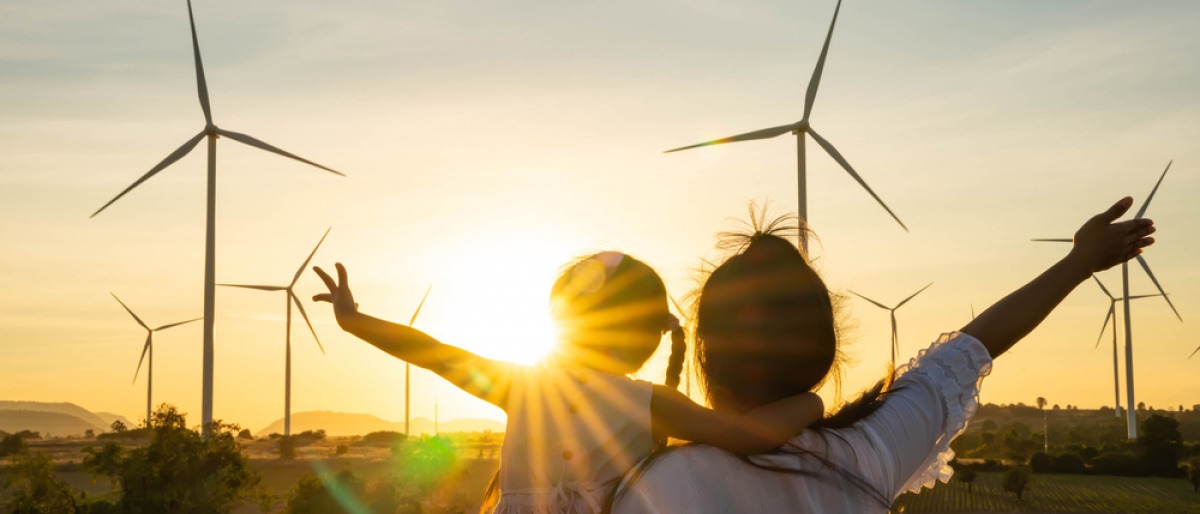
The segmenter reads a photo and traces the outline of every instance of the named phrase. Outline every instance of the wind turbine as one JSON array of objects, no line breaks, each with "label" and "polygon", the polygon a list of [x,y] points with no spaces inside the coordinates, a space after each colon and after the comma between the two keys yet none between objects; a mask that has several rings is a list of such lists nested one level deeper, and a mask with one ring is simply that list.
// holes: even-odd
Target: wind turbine
[{"label": "wind turbine", "polygon": [[[807,224],[806,173],[806,133],[827,153],[861,186],[907,231],[909,230],[898,217],[867,184],[835,147],[813,129],[809,120],[825,63],[833,31],[842,0],[838,0],[828,33],[807,89],[803,114],[800,121],[785,125],[773,127],[669,150],[664,153],[668,153],[705,146],[744,141],[773,138],[788,133],[795,135],[797,143],[798,185],[798,215]],[[807,251],[807,238],[804,231],[800,231],[800,243]]]},{"label": "wind turbine", "polygon": [[849,292],[885,310],[889,311],[890,315],[892,340],[891,359],[891,364],[894,369],[898,351],[898,341],[897,322],[895,312],[897,310],[920,293],[932,285],[931,282],[893,307],[889,307],[881,303],[866,297],[853,291]]},{"label": "wind turbine", "polygon": [[201,140],[207,138],[207,172],[204,307],[202,411],[202,425],[206,432],[213,419],[213,354],[215,293],[215,223],[216,179],[216,140],[223,136],[238,142],[311,165],[341,176],[345,174],[280,149],[248,135],[218,128],[213,121],[190,0],[187,1],[199,100],[205,120],[203,129],[184,143],[119,194],[90,216],[94,217],[136,187],[183,157],[198,145]]},{"label": "wind turbine", "polygon": [[1117,339],[1116,306],[1117,302],[1160,296],[1162,296],[1157,294],[1153,295],[1140,295],[1118,298],[1113,296],[1097,277],[1093,273],[1092,277],[1103,292],[1110,299],[1110,305],[1096,343],[1097,348],[1108,326],[1110,318],[1113,322],[1112,339],[1113,365],[1114,373],[1114,391],[1115,395],[1114,406],[1114,416],[1120,418],[1119,379],[1118,346]]},{"label": "wind turbine", "polygon": [[[410,421],[411,389],[410,385],[411,365],[407,360],[405,363],[405,434],[407,438],[410,434]],[[427,290],[415,311],[410,319],[409,327],[412,327],[431,290],[432,284],[427,289]]]},{"label": "wind turbine", "polygon": [[202,319],[203,318],[197,318],[165,325],[153,329],[148,326],[126,305],[113,293],[110,293],[134,319],[139,325],[147,331],[147,336],[144,344],[143,349],[133,381],[135,382],[143,362],[149,357],[147,364],[148,371],[147,388],[146,421],[148,425],[151,419],[152,405],[152,381],[153,359],[153,337],[156,332]]},{"label": "wind turbine", "polygon": [[311,332],[318,346],[324,355],[324,350],[299,299],[294,292],[294,287],[303,272],[329,233],[330,229],[327,230],[308,257],[297,270],[291,282],[285,286],[230,284],[217,284],[226,287],[232,287],[268,291],[284,291],[286,295],[285,300],[286,305],[285,356],[285,414],[284,418],[285,426],[284,437],[290,436],[291,388],[291,371],[292,349],[290,340],[292,321],[292,304],[296,306]]},{"label": "wind turbine", "polygon": [[[1132,335],[1130,302],[1123,302],[1123,310],[1125,325],[1124,329],[1126,342],[1125,349],[1126,364],[1127,406],[1132,412],[1132,407],[1136,405],[1134,393]],[[1170,307],[1180,321],[1182,319],[1169,297],[1157,280],[1143,256],[1139,254],[1136,259]],[[1167,165],[1145,202],[1136,214],[1134,219],[1142,219],[1159,186],[1174,160]],[[1121,263],[1122,279],[1122,297],[1129,297],[1128,270],[1128,261]],[[1136,415],[1128,415],[1127,420],[1127,437],[1132,440],[1137,438]],[[1072,242],[1071,238],[1048,238],[1032,240],[1042,242]]]}]

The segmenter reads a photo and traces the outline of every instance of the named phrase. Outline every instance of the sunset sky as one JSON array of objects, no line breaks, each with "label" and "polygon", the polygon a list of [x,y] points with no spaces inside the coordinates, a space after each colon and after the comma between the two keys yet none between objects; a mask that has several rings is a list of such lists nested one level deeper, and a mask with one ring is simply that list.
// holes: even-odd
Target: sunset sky
[{"label": "sunset sky", "polygon": [[[797,121],[835,1],[500,2],[351,2],[194,0],[195,15],[215,122],[347,173],[346,179],[223,139],[218,144],[217,281],[285,285],[328,226],[333,228],[313,263],[344,262],[363,312],[405,322],[430,284],[434,286],[416,326],[445,341],[496,358],[530,362],[549,347],[545,299],[556,270],[573,256],[604,249],[624,250],[659,269],[673,295],[684,298],[695,286],[701,259],[718,260],[715,233],[737,227],[750,201],[768,202],[773,216],[796,209],[795,142],[789,137],[663,154],[666,149]],[[1169,160],[1175,161],[1148,213],[1160,230],[1146,258],[1183,317],[1181,324],[1159,298],[1133,304],[1137,400],[1159,407],[1200,404],[1200,335],[1200,31],[1200,3],[1188,0],[1136,3],[1116,1],[845,1],[811,120],[909,227],[907,234],[832,160],[809,142],[808,199],[818,267],[831,287],[894,304],[931,281],[935,284],[898,312],[901,354],[909,357],[1065,255],[1068,246],[1028,241],[1037,237],[1069,237],[1082,221],[1127,194],[1140,206]],[[203,146],[90,220],[88,216],[202,128],[184,0],[88,2],[8,0],[0,9],[0,400],[67,401],[140,420],[145,404],[145,373],[131,383],[145,334],[109,295],[113,291],[153,327],[202,315],[205,163]],[[1109,338],[1093,349],[1108,302],[1094,283],[1084,283],[1035,333],[998,361],[981,391],[984,402],[1113,405]],[[328,307],[307,302],[321,283],[308,271],[297,286],[327,353],[323,356],[298,317],[293,328],[293,411],[333,410],[403,419],[403,364],[339,330]],[[214,416],[256,430],[283,416],[284,295],[218,289]],[[173,402],[200,422],[201,325],[195,323],[160,333],[155,344],[155,402]],[[853,362],[844,386],[851,393],[880,377],[889,356],[888,314],[860,300],[846,299],[844,338]],[[414,374],[413,416],[472,417],[503,419],[503,413],[422,370]],[[637,376],[661,383],[666,348]],[[1133,267],[1131,293],[1155,292],[1141,268]],[[1112,291],[1120,290],[1117,270],[1099,276]]]}]

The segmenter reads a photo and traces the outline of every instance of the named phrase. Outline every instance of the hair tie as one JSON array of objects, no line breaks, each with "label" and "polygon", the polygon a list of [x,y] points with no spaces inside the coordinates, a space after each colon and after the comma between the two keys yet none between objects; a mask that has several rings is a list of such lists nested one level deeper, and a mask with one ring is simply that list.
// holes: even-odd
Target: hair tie
[{"label": "hair tie", "polygon": [[667,331],[674,331],[682,328],[681,324],[678,318],[672,314],[668,314],[667,318],[666,327]]}]

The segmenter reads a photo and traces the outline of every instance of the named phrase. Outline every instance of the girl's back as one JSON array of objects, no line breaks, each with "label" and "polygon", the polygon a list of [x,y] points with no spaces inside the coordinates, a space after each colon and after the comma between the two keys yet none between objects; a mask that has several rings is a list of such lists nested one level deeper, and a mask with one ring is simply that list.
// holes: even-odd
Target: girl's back
[{"label": "girl's back", "polygon": [[622,376],[582,368],[568,369],[532,365],[515,373],[509,397],[507,426],[502,452],[499,480],[500,497],[494,513],[532,513],[549,512],[582,513],[599,512],[604,496],[620,476],[652,450],[650,407],[652,384]]}]

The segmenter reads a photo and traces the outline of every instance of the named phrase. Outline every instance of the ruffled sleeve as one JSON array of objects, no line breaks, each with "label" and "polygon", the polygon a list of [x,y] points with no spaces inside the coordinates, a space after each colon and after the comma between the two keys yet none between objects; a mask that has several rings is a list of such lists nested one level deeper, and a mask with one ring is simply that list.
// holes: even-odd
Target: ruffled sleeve
[{"label": "ruffled sleeve", "polygon": [[934,486],[936,482],[947,482],[954,473],[949,464],[955,455],[949,443],[964,431],[977,409],[981,380],[990,373],[992,360],[986,348],[975,337],[959,332],[945,333],[897,371],[898,378],[893,386],[897,395],[910,396],[924,394],[925,398],[917,397],[913,407],[930,411],[930,438],[925,441],[934,443],[905,448],[908,457],[900,460],[906,464],[897,470],[895,495]]}]

